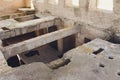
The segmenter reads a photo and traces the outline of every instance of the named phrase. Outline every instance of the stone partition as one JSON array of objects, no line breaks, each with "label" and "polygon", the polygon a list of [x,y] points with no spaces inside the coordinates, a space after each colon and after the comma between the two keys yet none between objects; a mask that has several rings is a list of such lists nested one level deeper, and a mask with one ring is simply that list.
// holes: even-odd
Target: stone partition
[{"label": "stone partition", "polygon": [[9,71],[11,69],[7,64],[6,60],[3,54],[4,49],[2,45],[2,41],[0,39],[0,75],[7,71]]},{"label": "stone partition", "polygon": [[[61,19],[57,17],[53,16],[49,16],[45,17],[38,19],[31,20],[23,22],[17,22],[13,19],[11,19],[5,20],[0,22],[2,22],[2,26],[5,26],[6,28],[6,30],[3,30],[1,26],[0,37],[0,39],[3,39],[1,40],[6,39],[12,37],[13,37],[27,33],[32,32],[36,30],[37,30],[50,27],[55,25],[58,26],[59,29],[62,25],[61,26],[62,22]],[[8,24],[6,27],[6,21],[10,23],[12,24]]]},{"label": "stone partition", "polygon": [[[11,57],[15,55],[23,53],[23,52],[31,50],[44,45],[54,41],[59,40],[68,36],[79,33],[80,32],[80,28],[78,27],[74,27],[72,28],[67,28],[56,31],[48,34],[45,34],[41,36],[39,36],[35,38],[31,39],[21,42],[20,42],[16,44],[11,45],[4,47],[5,51],[4,50],[4,54],[7,60],[10,56]],[[53,36],[55,37],[50,37]]]}]

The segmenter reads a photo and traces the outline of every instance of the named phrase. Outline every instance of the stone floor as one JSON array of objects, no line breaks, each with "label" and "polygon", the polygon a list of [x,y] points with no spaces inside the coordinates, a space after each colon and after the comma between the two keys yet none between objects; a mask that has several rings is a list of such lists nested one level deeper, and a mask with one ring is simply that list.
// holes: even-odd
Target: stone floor
[{"label": "stone floor", "polygon": [[34,63],[27,65],[22,66],[12,70],[11,71],[6,73],[3,75],[1,75],[0,80],[120,80],[120,63],[119,65],[120,59],[120,45],[110,43],[106,41],[100,39],[96,39],[92,41],[67,52],[63,57],[65,59],[70,59],[71,62],[68,64],[64,66],[59,68],[60,69],[53,70],[47,67],[48,66],[44,64],[39,62],[38,63]]},{"label": "stone floor", "polygon": [[35,55],[31,57],[26,57],[25,54],[26,53],[20,54],[20,59],[21,57],[22,61],[24,61],[24,63],[28,64],[34,62],[39,62],[48,63],[55,60],[59,58],[58,56],[60,55],[60,52],[59,52],[55,49],[48,45],[43,45],[45,46],[40,47],[34,50],[37,50],[39,53],[39,55]]},{"label": "stone floor", "polygon": [[4,74],[3,77],[0,77],[0,80],[49,80],[51,77],[52,70],[48,68],[45,64],[41,63],[34,63],[24,66],[22,66],[13,70],[8,72],[9,73]]}]

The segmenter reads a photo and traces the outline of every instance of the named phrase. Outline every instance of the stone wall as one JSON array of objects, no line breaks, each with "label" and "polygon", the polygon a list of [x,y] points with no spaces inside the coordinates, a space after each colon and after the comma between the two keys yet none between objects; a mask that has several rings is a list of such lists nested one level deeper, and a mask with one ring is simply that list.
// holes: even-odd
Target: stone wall
[{"label": "stone wall", "polygon": [[3,15],[11,13],[16,12],[18,8],[23,7],[25,7],[24,0],[0,0],[0,7],[1,5],[0,10],[0,15]]},{"label": "stone wall", "polygon": [[2,45],[2,41],[0,39],[0,75],[7,71],[9,71],[11,68],[8,66],[6,61],[4,57],[2,52],[3,52],[4,49]]},{"label": "stone wall", "polygon": [[[106,34],[109,33],[109,29],[111,34],[112,32],[113,34],[113,28],[115,32],[120,29],[118,29],[119,27],[119,23],[116,22],[119,22],[120,14],[120,1],[118,0],[114,0],[114,6],[113,11],[101,10],[96,8],[97,6],[96,7],[97,3],[97,0],[79,0],[79,7],[69,7],[65,5],[65,0],[59,0],[59,4],[57,5],[50,4],[48,0],[34,0],[34,5],[36,9],[37,13],[37,17],[38,16],[42,13],[50,13],[50,14],[58,16],[62,18],[65,22],[65,26],[76,26],[74,25],[75,23],[79,24],[84,23],[85,25],[85,27],[87,27],[89,32],[88,33],[84,31],[86,33],[84,33],[79,34],[78,39],[79,39],[78,42],[83,43],[83,39],[80,38],[83,37],[87,37],[92,39],[97,38],[100,36],[103,36],[104,38],[104,35],[99,33],[100,34],[96,33],[99,29],[100,30],[99,32],[103,31],[102,32],[102,33],[105,32]],[[94,31],[89,31],[92,29]],[[107,32],[104,31],[108,30],[107,31]],[[117,31],[118,33],[120,32],[118,31]],[[84,29],[86,28],[81,28]],[[90,33],[92,34],[87,34]],[[111,28],[112,26],[112,30]],[[80,35],[82,34],[82,36]],[[111,35],[110,33],[109,35]]]}]

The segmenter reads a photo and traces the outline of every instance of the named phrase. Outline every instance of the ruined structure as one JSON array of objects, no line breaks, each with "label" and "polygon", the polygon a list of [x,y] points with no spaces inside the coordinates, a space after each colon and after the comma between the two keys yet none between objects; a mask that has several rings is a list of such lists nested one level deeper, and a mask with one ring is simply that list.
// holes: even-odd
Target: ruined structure
[{"label": "ruined structure", "polygon": [[[119,7],[120,1],[118,0],[108,0],[111,2],[107,2],[103,0],[16,0],[1,0],[0,4],[3,5],[0,9],[0,67],[0,80],[119,80],[120,78],[120,63],[119,65],[120,59],[120,31],[119,27],[120,21],[119,17],[120,11],[120,5]],[[6,3],[9,6],[5,6]],[[13,4],[8,4],[11,2]],[[107,6],[101,6],[106,5]]]}]

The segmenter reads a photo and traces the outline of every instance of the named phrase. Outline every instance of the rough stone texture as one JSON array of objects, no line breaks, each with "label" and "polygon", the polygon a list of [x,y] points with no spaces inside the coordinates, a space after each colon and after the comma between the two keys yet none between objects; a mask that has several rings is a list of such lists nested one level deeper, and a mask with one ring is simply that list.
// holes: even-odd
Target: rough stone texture
[{"label": "rough stone texture", "polygon": [[[85,37],[91,39],[99,38],[104,39],[109,39],[109,37],[113,34],[115,34],[118,38],[119,40],[120,36],[120,28],[119,30],[120,24],[120,1],[118,0],[113,0],[114,2],[114,7],[113,11],[109,11],[97,9],[96,7],[97,0],[80,0],[80,6],[78,7],[70,7],[66,6],[65,1],[66,0],[59,0],[59,4],[57,5],[52,4],[54,5],[48,3],[48,0],[44,0],[44,2],[41,2],[41,0],[34,0],[34,5],[37,12],[36,15],[39,17],[43,16],[54,15],[60,17],[61,19],[57,19],[57,21],[55,17],[49,17],[42,19],[40,19],[29,21],[18,23],[13,26],[9,26],[9,30],[6,30],[0,29],[0,39],[4,39],[8,38],[27,33],[40,28],[44,28],[54,24],[58,25],[60,20],[62,19],[62,20],[64,23],[64,27],[76,27],[76,23],[78,28],[80,24],[84,23],[84,27],[81,28],[81,32],[77,35],[77,44],[79,45],[83,43]],[[89,43],[72,50],[66,53],[63,58],[66,59],[70,59],[71,61],[69,64],[51,73],[53,75],[49,77],[50,78],[44,77],[50,80],[77,80],[81,79],[82,80],[107,80],[105,79],[112,80],[119,80],[120,78],[118,74],[116,73],[120,73],[120,67],[119,63],[120,59],[120,50],[119,52],[120,46],[118,45],[112,44],[108,42],[98,39],[95,40]],[[22,48],[22,47],[26,43],[22,43],[21,49],[17,43],[15,46],[15,49],[11,50],[8,50],[8,53],[12,53],[16,52],[16,55],[20,50],[20,52],[26,48],[26,46]],[[28,44],[33,42],[32,41],[28,42],[26,42],[28,46],[26,50],[30,50],[31,49],[35,48],[34,46],[39,45],[39,38],[35,44],[33,44]],[[1,63],[5,63],[4,62],[4,58],[1,54],[1,61],[3,60]],[[25,75],[21,75],[22,77],[17,78],[25,78],[27,74]],[[9,78],[7,74],[7,77],[3,77],[0,79]],[[13,79],[15,75],[12,75],[11,80],[13,80]],[[9,46],[10,48],[8,49],[14,48],[14,46]],[[50,38],[52,42],[53,41],[52,37],[47,37]],[[100,54],[94,55],[96,54],[92,54],[97,52]],[[27,68],[25,68],[23,72],[27,70],[29,72]],[[56,33],[53,35],[56,35],[59,37],[60,34],[58,35]],[[16,74],[21,73],[19,70]],[[31,72],[34,73],[34,69],[33,71],[30,69]],[[38,78],[33,77],[34,80],[34,78],[38,80]],[[28,77],[30,76],[30,78],[32,74],[31,73]],[[58,21],[58,24],[55,23]],[[17,49],[16,50],[16,45],[17,45]],[[33,64],[29,65],[32,66],[35,64],[31,65]],[[0,10],[1,11],[3,11],[3,9]],[[7,17],[9,16],[5,16],[5,18]],[[1,49],[2,51],[2,47],[0,47]],[[22,68],[20,66],[20,68],[18,70]],[[49,42],[49,38],[48,41],[46,42]],[[12,74],[12,73],[13,72],[9,73]],[[20,80],[24,80],[22,79],[20,79]],[[3,2],[2,0],[1,3]],[[7,7],[10,5],[6,6]],[[53,19],[55,20],[50,20]],[[6,28],[6,23],[5,26]],[[70,33],[65,33],[68,34]],[[49,33],[48,36],[50,35]],[[35,41],[37,40],[32,40]]]},{"label": "rough stone texture", "polygon": [[[78,22],[78,24],[81,24],[82,22],[86,24],[91,24],[88,26],[89,25],[84,25],[87,26],[87,30],[88,29],[94,26],[94,30],[92,32],[90,29],[91,33],[86,33],[86,35],[90,35],[88,36],[93,38],[91,39],[95,39],[97,37],[102,38],[100,37],[105,35],[103,34],[96,34],[96,31],[101,32],[101,29],[106,30],[106,29],[110,29],[112,26],[114,29],[115,25],[115,21],[117,21],[118,23],[120,16],[120,1],[118,0],[113,0],[114,2],[114,7],[113,11],[109,11],[105,10],[97,9],[97,0],[80,0],[79,4],[80,6],[76,8],[77,7],[70,7],[66,6],[65,1],[66,0],[59,0],[59,4],[57,5],[52,4],[54,5],[52,5],[48,3],[48,0],[44,0],[44,2],[42,2],[39,0],[32,0],[34,1],[34,5],[37,12],[36,15],[39,16],[42,14],[46,14],[46,13],[53,15],[59,16],[64,22],[65,25],[71,27],[75,26],[74,23]],[[79,35],[78,36],[78,44],[84,43],[83,42],[83,37],[87,37],[83,34]],[[115,27],[115,31],[119,29],[117,29],[119,26],[116,28]],[[95,36],[92,35],[95,34]],[[112,30],[111,31],[112,33]]]},{"label": "rough stone texture", "polygon": [[[108,30],[110,29],[105,27],[101,28],[100,28],[96,26],[95,27],[89,24],[90,25],[88,25],[84,23],[82,23],[83,25],[81,28],[80,34],[79,32],[76,37],[77,38],[76,41],[76,45],[78,45],[78,46],[83,44],[85,39],[86,38],[92,40],[98,38],[105,39],[103,40],[108,40],[111,36],[113,32],[114,31]],[[96,27],[97,27],[97,28],[96,29]]]},{"label": "rough stone texture", "polygon": [[59,58],[58,55],[60,55],[60,52],[59,52],[55,49],[49,46],[50,45],[45,45],[43,46],[42,46],[34,50],[36,50],[40,52],[38,53],[40,54],[29,57],[25,56],[26,52],[21,54],[19,54],[19,55],[21,59],[25,64],[29,64],[33,62],[39,62],[48,63],[55,60]]},{"label": "rough stone texture", "polygon": [[[107,58],[109,57],[103,57],[99,56],[97,57],[93,55],[83,54],[77,54],[73,56],[70,63],[66,66],[59,69],[55,71],[53,77],[52,75],[52,80],[107,80],[105,79],[110,80],[119,80],[120,78],[120,76],[116,74],[120,71],[120,65],[119,63],[120,59],[118,58],[114,59],[116,60],[111,60]],[[104,67],[100,67],[100,65],[104,65]]]},{"label": "rough stone texture", "polygon": [[4,49],[2,46],[2,41],[0,39],[0,74],[2,74],[12,69],[9,67],[8,66],[6,61],[4,57],[2,51],[3,53]]},{"label": "rough stone texture", "polygon": [[120,1],[118,0],[114,0],[114,10],[116,14],[120,14],[120,8],[119,10],[120,6],[119,3],[120,5]]},{"label": "rough stone texture", "polygon": [[0,51],[4,51],[4,49],[2,45],[2,40],[0,40]]},{"label": "rough stone texture", "polygon": [[76,48],[67,52],[66,54],[65,52],[64,58],[69,59],[71,59],[73,55],[86,54],[94,55],[93,54],[93,52],[95,52],[102,48],[103,49],[105,49],[103,51],[99,52],[99,54],[95,56],[98,57],[96,56],[101,56],[106,57],[104,56],[109,57],[117,57],[119,60],[120,56],[120,53],[119,48],[120,50],[120,45],[111,43],[100,39],[96,39],[86,44],[83,44],[83,45]]},{"label": "rough stone texture", "polygon": [[[70,59],[71,62],[69,64],[59,68],[60,69],[53,70],[49,69],[45,64],[41,63],[34,63],[27,65],[22,66],[8,72],[3,75],[0,76],[0,80],[119,80],[120,78],[120,74],[119,76],[120,70],[120,63],[119,65],[120,59],[120,53],[119,48],[120,50],[120,45],[113,44],[103,40],[99,39],[96,39],[88,43],[78,47],[66,53],[65,54],[61,60],[58,60],[54,62],[49,65],[47,66],[52,66],[54,67],[56,66],[54,65],[59,66],[62,62],[63,61],[67,59]],[[96,53],[94,52],[99,53],[96,55],[92,53]],[[102,48],[104,50],[98,50]],[[55,63],[58,61],[59,64]]]},{"label": "rough stone texture", "polygon": [[31,20],[36,19],[38,18],[34,15],[36,14],[32,14],[30,15],[20,16],[13,18],[16,20],[20,22],[28,21]]},{"label": "rough stone texture", "polygon": [[[13,19],[6,19],[6,20],[2,20],[2,21],[0,21],[0,28],[2,28],[2,27],[6,27],[6,28],[10,26],[14,26],[17,22],[16,20]],[[10,29],[8,28],[8,29]]]},{"label": "rough stone texture", "polygon": [[28,65],[22,66],[20,67],[12,70],[8,72],[2,77],[0,77],[0,80],[50,80],[51,78],[51,76],[52,70],[45,65],[46,64],[40,63],[33,63]]},{"label": "rough stone texture", "polygon": [[8,66],[6,61],[4,57],[2,52],[0,50],[0,75],[6,72],[11,70],[12,69]]},{"label": "rough stone texture", "polygon": [[[120,46],[118,45],[112,44],[108,42],[98,39],[95,39],[97,40],[94,40],[87,44],[84,44],[84,45],[67,52],[68,53],[65,53],[64,57],[65,59],[69,59],[72,61],[69,64],[56,70],[54,73],[53,77],[52,75],[52,80],[107,80],[105,79],[110,80],[119,80],[120,78],[120,76],[116,73],[119,73],[120,71],[120,63],[119,65],[120,57],[120,50],[119,52]],[[97,55],[94,55],[93,52],[99,50],[101,48],[105,49]]]},{"label": "rough stone texture", "polygon": [[[19,54],[26,51],[31,50],[33,49],[44,45],[54,41],[57,40],[62,39],[63,38],[77,33],[80,32],[80,28],[78,27],[75,27],[71,28],[67,28],[56,31],[51,33],[36,37],[37,38],[32,38],[32,39],[17,43],[18,44],[15,44],[4,47],[5,49],[4,53],[6,58],[8,58],[17,54]],[[53,36],[55,37],[50,37]]]},{"label": "rough stone texture", "polygon": [[2,15],[0,16],[0,20],[4,20],[12,18],[20,17],[21,16],[25,16],[27,14],[23,13],[19,12],[20,13],[14,13]]},{"label": "rough stone texture", "polygon": [[[0,38],[0,39],[4,39],[17,36],[23,34],[35,31],[35,30],[40,29],[47,28],[55,25],[59,25],[62,24],[61,20],[60,19],[60,18],[53,16],[46,16],[48,17],[44,17],[40,19],[36,19],[23,22],[16,23],[12,23],[14,24],[8,26],[7,28],[9,29],[7,30],[0,31],[0,35],[1,33]],[[8,22],[11,23],[10,19]],[[0,24],[3,25],[3,24],[4,23]],[[6,25],[5,23],[4,25]],[[61,26],[57,26],[59,27]],[[5,21],[6,23],[6,20]]]}]

